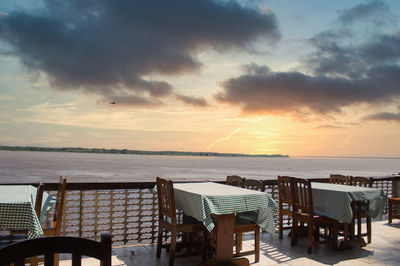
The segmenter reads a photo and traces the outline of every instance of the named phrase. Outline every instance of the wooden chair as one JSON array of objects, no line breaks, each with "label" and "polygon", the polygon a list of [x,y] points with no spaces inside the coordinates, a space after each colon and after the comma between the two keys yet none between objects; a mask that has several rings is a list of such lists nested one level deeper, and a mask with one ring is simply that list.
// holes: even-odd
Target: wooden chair
[{"label": "wooden chair", "polygon": [[[368,215],[368,214],[363,211],[363,206],[362,202],[352,202],[353,217],[351,227],[351,237],[354,237],[355,220],[357,220],[357,237],[359,238],[367,235],[367,239],[368,243],[371,243],[371,230],[372,232],[371,223],[371,219]],[[358,176],[354,177],[350,176],[350,183],[352,186],[367,187],[372,187],[372,179],[370,178]],[[366,220],[367,229],[366,233],[361,233],[361,230],[362,220],[364,217]]]},{"label": "wooden chair", "polygon": [[349,176],[340,175],[338,174],[331,174],[329,179],[329,183],[333,184],[350,185],[350,180]]},{"label": "wooden chair", "polygon": [[330,229],[330,238],[332,242],[333,249],[335,250],[337,246],[337,233],[338,223],[336,220],[323,216],[316,216],[314,213],[312,197],[311,181],[299,178],[292,178],[291,181],[292,188],[293,210],[293,218],[292,241],[292,246],[297,243],[297,234],[298,222],[302,222],[307,223],[308,227],[308,245],[307,252],[312,253],[313,235],[314,235],[316,239],[319,237],[319,227],[327,228],[328,226]]},{"label": "wooden chair", "polygon": [[[157,252],[156,256],[160,259],[161,253],[161,248],[165,248],[169,247],[169,265],[173,266],[175,257],[181,257],[175,254],[176,250],[177,241],[178,233],[184,233],[203,232],[205,240],[203,243],[203,261],[206,257],[207,230],[202,223],[188,223],[178,224],[175,203],[173,184],[172,180],[167,180],[157,177],[156,182],[157,186],[158,200],[159,228],[158,231]],[[170,245],[163,245],[162,242],[164,230],[167,232],[171,232],[170,241]]]},{"label": "wooden chair", "polygon": [[240,187],[244,186],[243,185],[243,181],[244,183],[245,178],[239,177],[241,176],[233,175],[231,176],[227,176],[226,180],[226,184],[229,185]]},{"label": "wooden chair", "polygon": [[55,236],[60,235],[61,231],[61,228],[63,212],[65,203],[66,187],[66,178],[65,178],[61,176],[59,180],[59,181],[56,198],[56,203],[55,207],[54,214],[52,221],[47,222],[44,224],[42,226],[44,233],[45,236]]},{"label": "wooden chair", "polygon": [[262,182],[258,180],[252,179],[244,179],[242,183],[242,187],[244,188],[253,190],[258,191],[262,191],[264,190],[264,186]]},{"label": "wooden chair", "polygon": [[370,178],[358,176],[352,177],[354,176],[350,176],[350,185],[354,186],[365,187],[372,187],[372,178]]},{"label": "wooden chair", "polygon": [[400,205],[400,198],[396,197],[398,198],[389,198],[388,201],[388,223],[390,224],[392,223],[392,219],[395,218],[400,219],[400,214],[394,214],[393,211],[393,205]]},{"label": "wooden chair", "polygon": [[292,185],[291,181],[293,177],[285,176],[278,176],[278,182],[277,180],[278,188],[278,192],[279,204],[278,202],[279,210],[278,218],[279,226],[279,238],[282,239],[283,237],[283,228],[284,230],[283,221],[283,217],[284,215],[290,217],[294,216],[293,215],[293,203],[292,196],[293,194],[292,189]]},{"label": "wooden chair", "polygon": [[[239,213],[236,215],[234,232],[236,236],[235,247],[236,245],[236,251],[233,257],[245,256],[255,254],[255,263],[259,262],[260,252],[260,227],[251,219],[246,219],[246,216],[253,214],[249,212],[247,213]],[[254,232],[254,243],[255,247],[254,250],[242,252],[242,241],[243,239],[242,234],[246,232]],[[259,191],[263,191],[263,184],[261,181],[250,179],[245,179],[242,184],[243,187],[249,189]]]},{"label": "wooden chair", "polygon": [[82,238],[62,236],[36,238],[22,241],[9,245],[0,249],[0,265],[9,265],[13,263],[16,266],[20,266],[25,265],[26,258],[39,256],[40,255],[44,255],[44,266],[51,266],[55,265],[54,262],[55,253],[68,253],[72,254],[72,266],[76,266],[81,265],[81,255],[93,257],[100,260],[103,266],[111,266],[111,237],[108,233],[101,236],[101,242],[91,240]]}]

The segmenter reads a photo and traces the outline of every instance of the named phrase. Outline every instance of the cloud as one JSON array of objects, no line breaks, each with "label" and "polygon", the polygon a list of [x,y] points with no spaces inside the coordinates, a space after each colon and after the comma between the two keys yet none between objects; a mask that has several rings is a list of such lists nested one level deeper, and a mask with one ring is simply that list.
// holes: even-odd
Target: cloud
[{"label": "cloud", "polygon": [[372,121],[383,121],[392,122],[396,122],[400,123],[400,113],[381,112],[379,113],[377,113],[365,116],[363,119],[363,120]]},{"label": "cloud", "polygon": [[[374,30],[378,28],[369,28],[370,32],[368,38],[360,40],[358,35],[352,32],[353,26],[346,28],[340,23],[340,27],[319,33],[309,40],[309,44],[313,47],[313,52],[309,53],[302,62],[302,67],[305,71],[276,72],[266,66],[251,64],[244,67],[245,73],[237,77],[233,77],[222,82],[223,90],[215,95],[217,101],[241,107],[244,114],[265,114],[282,115],[291,114],[297,116],[309,113],[328,116],[332,114],[341,112],[344,107],[360,104],[389,104],[398,102],[400,95],[400,32],[396,31],[387,33]],[[367,18],[373,18],[385,11],[389,12],[388,8],[380,1],[372,1],[367,4],[362,4],[346,11],[339,18],[341,22],[352,19],[352,23],[361,23]],[[371,11],[375,6],[379,6],[379,12]]]},{"label": "cloud", "polygon": [[185,103],[186,104],[195,106],[200,107],[204,107],[208,106],[207,100],[201,97],[201,98],[192,97],[178,94],[176,94],[175,97],[179,100]]},{"label": "cloud", "polygon": [[200,49],[213,49],[221,52],[232,49],[248,50],[251,42],[259,38],[275,39],[279,37],[277,22],[274,14],[244,7],[233,1],[193,0],[180,0],[164,1],[158,0],[124,1],[92,0],[87,1],[75,0],[44,0],[45,9],[41,12],[20,11],[10,12],[8,16],[0,17],[0,39],[11,45],[13,54],[18,57],[24,66],[32,72],[45,73],[54,88],[68,90],[78,90],[95,93],[107,97],[111,94],[116,96],[129,94],[134,96],[124,102],[138,103],[158,101],[162,98],[173,94],[173,87],[165,81],[148,80],[153,74],[176,75],[198,71],[202,65],[195,56]]},{"label": "cloud", "polygon": [[381,1],[373,0],[372,1],[368,1],[346,10],[343,10],[338,18],[339,21],[344,24],[355,23],[361,20],[366,21],[372,22],[378,25],[382,25],[385,21],[384,16],[387,16],[389,10],[387,5]]},{"label": "cloud", "polygon": [[325,124],[327,125],[322,125],[314,128],[318,129],[341,129],[345,127],[340,126]]}]

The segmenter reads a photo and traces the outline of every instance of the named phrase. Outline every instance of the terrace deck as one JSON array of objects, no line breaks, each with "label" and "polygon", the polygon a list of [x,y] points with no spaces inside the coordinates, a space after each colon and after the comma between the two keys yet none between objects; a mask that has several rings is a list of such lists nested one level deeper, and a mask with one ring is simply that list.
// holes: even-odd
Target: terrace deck
[{"label": "terrace deck", "polygon": [[[400,224],[400,220],[394,220],[393,224],[389,225],[386,219],[372,224],[372,243],[362,248],[359,247],[350,249],[333,251],[329,245],[325,244],[315,244],[312,254],[307,254],[307,244],[306,238],[300,238],[298,246],[292,248],[290,245],[290,240],[287,235],[288,231],[285,231],[284,239],[280,240],[277,235],[273,236],[267,233],[262,233],[260,248],[260,263],[254,263],[254,256],[248,256],[251,265],[273,265],[277,264],[286,265],[370,265],[400,265]],[[155,245],[123,245],[119,246],[113,246],[113,252],[112,265],[168,265],[168,254],[163,250],[161,258],[157,259],[155,254],[156,250]],[[174,265],[199,265],[201,261],[200,255],[196,257],[177,258]],[[253,244],[252,236],[245,236],[244,249],[245,249]],[[97,261],[89,258],[84,260],[82,265],[99,265]],[[70,265],[70,260],[61,260],[60,265]]]}]

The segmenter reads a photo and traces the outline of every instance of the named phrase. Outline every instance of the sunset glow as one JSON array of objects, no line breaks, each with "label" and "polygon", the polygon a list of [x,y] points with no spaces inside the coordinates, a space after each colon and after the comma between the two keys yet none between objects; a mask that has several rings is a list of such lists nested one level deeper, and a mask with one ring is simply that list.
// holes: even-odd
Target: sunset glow
[{"label": "sunset glow", "polygon": [[0,1],[0,18],[0,145],[106,148],[149,150],[202,151],[231,153],[345,156],[400,156],[400,2],[396,0],[342,1],[239,1],[197,0],[153,1],[87,1],[86,6],[78,6],[80,1],[54,1]]}]

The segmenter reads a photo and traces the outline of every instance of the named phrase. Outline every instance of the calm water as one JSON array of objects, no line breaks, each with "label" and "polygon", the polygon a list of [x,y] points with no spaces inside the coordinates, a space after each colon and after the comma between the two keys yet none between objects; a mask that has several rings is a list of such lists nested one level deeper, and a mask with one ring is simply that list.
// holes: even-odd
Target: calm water
[{"label": "calm water", "polygon": [[263,179],[274,179],[279,175],[287,175],[308,178],[327,178],[332,173],[338,173],[347,175],[378,176],[389,175],[400,172],[400,159],[337,158],[308,158],[302,157],[280,158],[246,158],[224,157],[168,156],[125,155],[119,154],[90,154],[46,152],[0,151],[0,182],[4,183],[11,182],[36,182],[40,180],[46,182],[57,181],[60,175],[67,177],[70,182],[105,182],[128,181],[154,181],[156,176],[167,178],[183,180],[183,179],[224,180],[227,175],[240,175],[248,178]]}]

